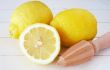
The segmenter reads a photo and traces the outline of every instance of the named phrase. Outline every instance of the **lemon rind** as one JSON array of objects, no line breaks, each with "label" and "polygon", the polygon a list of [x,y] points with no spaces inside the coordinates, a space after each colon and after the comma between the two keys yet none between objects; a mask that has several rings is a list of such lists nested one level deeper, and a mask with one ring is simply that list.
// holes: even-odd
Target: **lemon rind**
[{"label": "lemon rind", "polygon": [[[35,63],[40,64],[49,64],[50,63],[56,58],[60,51],[60,38],[58,33],[56,29],[48,25],[40,23],[36,23],[38,24],[32,24],[34,25],[30,26],[25,30],[24,31],[21,35],[19,39],[20,43],[20,46],[24,54],[31,60]],[[37,27],[42,27],[52,31],[53,32],[56,39],[56,49],[55,50],[49,58],[45,60],[37,59],[36,59],[29,55],[23,45],[25,33],[26,35],[30,30],[34,28],[39,28]]]}]

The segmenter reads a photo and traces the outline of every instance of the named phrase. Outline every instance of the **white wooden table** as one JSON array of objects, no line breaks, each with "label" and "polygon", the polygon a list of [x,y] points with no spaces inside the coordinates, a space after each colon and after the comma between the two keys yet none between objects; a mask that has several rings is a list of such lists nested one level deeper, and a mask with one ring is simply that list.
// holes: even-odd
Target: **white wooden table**
[{"label": "white wooden table", "polygon": [[[63,67],[52,65],[41,66],[39,65],[34,64],[24,56],[20,49],[19,44],[17,40],[14,40],[10,38],[9,37],[8,27],[10,22],[10,17],[12,12],[16,7],[17,6],[24,2],[28,1],[26,0],[0,0],[0,70],[110,70],[110,48],[108,49],[106,49],[95,55],[95,57],[90,61],[83,64],[81,64],[76,66],[68,67]],[[82,8],[87,9],[95,15],[97,19],[98,23],[98,33],[96,37],[99,37],[106,32],[110,31],[110,0],[40,0],[43,2],[48,5],[51,9],[54,15],[58,13],[60,11],[65,9],[74,8]]]}]

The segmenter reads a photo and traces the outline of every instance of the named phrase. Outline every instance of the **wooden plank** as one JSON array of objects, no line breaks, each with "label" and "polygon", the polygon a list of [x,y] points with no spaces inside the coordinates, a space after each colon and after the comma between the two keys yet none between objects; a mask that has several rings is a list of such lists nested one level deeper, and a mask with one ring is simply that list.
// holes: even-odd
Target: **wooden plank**
[{"label": "wooden plank", "polygon": [[35,64],[30,61],[24,56],[0,56],[0,69],[3,70],[74,70],[72,69],[77,70],[109,70],[110,58],[110,56],[96,56],[90,61],[76,66],[64,67],[58,66],[54,64],[48,65],[39,65]]},{"label": "wooden plank", "polygon": [[0,10],[8,10],[6,9],[10,10],[8,9],[13,9],[19,5],[27,1],[28,0],[15,0],[17,1],[13,0],[9,1],[10,0],[0,0]]},{"label": "wooden plank", "polygon": [[0,38],[0,53],[1,57],[3,55],[23,55],[21,51],[21,47],[20,49],[18,40],[16,40],[9,38]]},{"label": "wooden plank", "polygon": [[95,37],[100,37],[101,36],[107,32],[110,32],[110,23],[98,23],[97,26],[98,27],[97,36]]},{"label": "wooden plank", "polygon": [[4,24],[0,24],[0,37],[9,37],[9,30],[8,32],[9,27],[9,23],[5,24],[7,23],[2,23]]},{"label": "wooden plank", "polygon": [[60,8],[58,9],[62,8],[66,8],[64,9],[69,8],[78,8],[91,9],[102,9],[107,10],[105,9],[110,9],[109,5],[110,3],[110,1],[100,0],[102,1],[98,0],[82,0],[84,1],[80,0],[73,0],[75,1],[71,0],[59,0],[61,1],[52,0],[48,2],[48,0],[43,0],[43,2],[47,4],[49,6],[51,7],[49,8]]},{"label": "wooden plank", "polygon": [[[17,40],[16,40],[9,38],[0,38],[0,56],[15,56],[13,55],[18,56],[23,56],[25,54],[23,54],[19,45],[19,41]],[[100,51],[100,52],[96,54],[96,56],[100,56],[98,55],[103,56],[108,56],[109,55],[110,57],[110,48],[106,49],[102,51]]]},{"label": "wooden plank", "polygon": [[[98,22],[109,22],[110,21],[109,17],[110,18],[109,16],[110,8],[108,5],[110,4],[110,2],[107,1],[107,2],[104,0],[100,1],[98,0],[96,1],[92,0],[88,1],[88,0],[81,1],[77,0],[78,1],[68,0],[70,1],[66,0],[64,1],[60,0],[57,5],[57,1],[53,0],[52,0],[48,2],[48,0],[41,0],[48,5],[50,7],[54,14],[55,14],[62,10],[72,8],[82,8],[90,10],[95,16],[96,14],[96,16],[98,20]],[[11,13],[13,10],[14,9],[22,3],[28,1],[26,0],[15,0],[17,1],[11,0],[11,2],[6,0],[2,0],[1,2],[0,0],[0,13],[4,13],[2,14],[0,14],[0,20],[1,18],[0,23],[8,21],[7,22],[9,23],[10,18],[11,14]],[[99,11],[94,11],[94,10],[98,10]]]},{"label": "wooden plank", "polygon": [[[110,13],[109,15],[110,11],[110,10],[94,10],[86,9],[89,11],[94,14],[94,15],[99,23],[102,22],[110,22]],[[14,10],[1,10],[0,13],[3,13],[1,14],[0,15],[0,24],[3,23],[10,23],[11,15],[13,11]],[[63,9],[52,9],[52,11],[54,15],[54,16],[60,12],[64,10],[67,10],[65,9],[61,8]]]},{"label": "wooden plank", "polygon": [[[106,9],[104,10],[109,9],[110,9],[109,5],[110,3],[110,1],[100,0],[102,1],[98,0],[82,0],[84,1],[78,0],[73,0],[75,1],[71,0],[58,0],[60,1],[53,0],[47,1],[49,0],[38,0],[41,1],[48,5],[48,7],[49,5],[51,9],[54,8],[52,9],[57,8],[77,8],[75,7],[79,8],[92,9]],[[7,0],[1,0],[0,3],[0,9],[13,9],[20,4],[25,2],[28,0],[18,0],[14,1],[16,0],[11,0],[11,2]]]},{"label": "wooden plank", "polygon": [[[105,33],[110,31],[110,24],[108,23],[98,23],[98,30],[97,37],[99,37]],[[9,27],[9,23],[4,23],[0,24],[0,37],[9,37],[9,33],[8,29]]]}]

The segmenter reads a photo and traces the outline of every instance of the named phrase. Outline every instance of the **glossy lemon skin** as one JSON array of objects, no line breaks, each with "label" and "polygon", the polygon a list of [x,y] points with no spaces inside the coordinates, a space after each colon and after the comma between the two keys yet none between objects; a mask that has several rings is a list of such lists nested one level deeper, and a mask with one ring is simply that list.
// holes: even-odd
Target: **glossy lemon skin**
[{"label": "glossy lemon skin", "polygon": [[57,14],[50,24],[51,25],[57,29],[60,35],[61,39],[63,45],[68,47],[71,46],[76,43],[82,40],[89,40],[93,39],[96,35],[97,31],[97,22],[95,16],[88,11],[83,9],[68,9],[70,10],[66,10],[61,12]]},{"label": "glossy lemon skin", "polygon": [[28,2],[27,2],[23,4],[22,4],[16,8],[12,14],[11,21],[9,28],[10,35],[13,39],[14,38],[18,39],[20,34],[24,31],[24,29],[31,25],[35,23],[44,23],[49,24],[53,17],[51,10],[43,3],[39,1],[30,1]]}]

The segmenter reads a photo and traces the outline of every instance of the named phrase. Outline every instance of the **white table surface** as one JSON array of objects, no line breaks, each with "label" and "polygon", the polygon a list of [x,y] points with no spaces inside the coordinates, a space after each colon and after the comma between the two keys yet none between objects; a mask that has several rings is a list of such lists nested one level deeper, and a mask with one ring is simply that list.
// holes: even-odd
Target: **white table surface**
[{"label": "white table surface", "polygon": [[[108,49],[106,49],[95,55],[95,57],[90,61],[83,64],[78,65],[76,66],[66,67],[62,67],[54,65],[54,64],[42,66],[43,65],[38,65],[33,63],[25,57],[23,53],[21,52],[18,41],[10,38],[9,37],[8,27],[10,22],[10,17],[12,13],[12,12],[16,7],[22,3],[28,1],[26,0],[0,0],[0,70],[110,70],[110,48]],[[93,13],[96,17],[98,22],[98,33],[96,37],[96,38],[99,37],[105,33],[109,31],[110,31],[110,0],[40,0],[49,6],[52,11],[54,15],[58,13],[59,11],[71,8],[81,8],[86,9]]]}]

